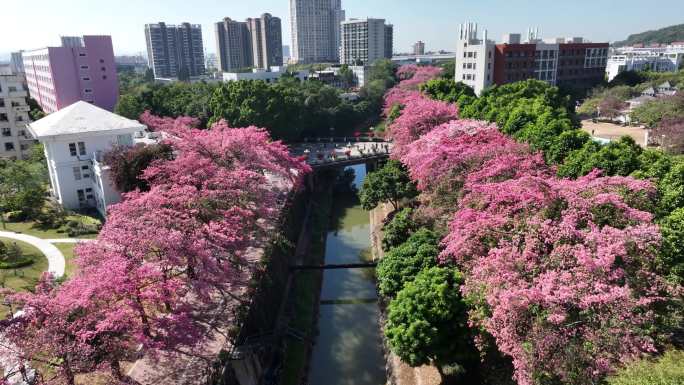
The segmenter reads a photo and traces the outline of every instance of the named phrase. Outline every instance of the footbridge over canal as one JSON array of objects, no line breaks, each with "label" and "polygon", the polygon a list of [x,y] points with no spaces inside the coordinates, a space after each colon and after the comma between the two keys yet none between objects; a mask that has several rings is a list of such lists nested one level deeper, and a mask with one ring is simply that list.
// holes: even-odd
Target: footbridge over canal
[{"label": "footbridge over canal", "polygon": [[303,157],[314,170],[337,167],[345,167],[360,164],[366,164],[369,170],[374,169],[377,164],[387,159],[392,150],[393,144],[378,138],[362,137],[332,137],[330,138],[322,138],[308,139],[302,142],[295,143],[290,146],[292,155]]}]

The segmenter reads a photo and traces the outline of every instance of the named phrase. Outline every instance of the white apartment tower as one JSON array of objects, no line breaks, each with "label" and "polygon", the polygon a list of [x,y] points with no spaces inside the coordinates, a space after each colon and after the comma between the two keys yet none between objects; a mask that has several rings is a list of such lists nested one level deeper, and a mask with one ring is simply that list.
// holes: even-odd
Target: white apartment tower
[{"label": "white apartment tower", "polygon": [[341,23],[342,37],[340,52],[340,63],[351,65],[370,65],[377,60],[385,58],[391,58],[392,49],[391,44],[392,39],[391,30],[385,23],[384,19],[365,18],[367,19],[351,19]]},{"label": "white apartment tower", "polygon": [[346,17],[341,7],[341,0],[290,0],[290,8],[292,39],[292,60],[301,63],[334,62],[339,61],[339,48],[341,39],[340,24]]},{"label": "white apartment tower", "polygon": [[26,159],[30,154],[31,147],[35,142],[27,130],[26,126],[29,122],[29,107],[26,101],[28,95],[23,86],[23,76],[9,72],[5,73],[0,73],[0,158],[13,159]]},{"label": "white apartment tower", "polygon": [[493,41],[487,39],[487,30],[483,30],[482,39],[478,38],[478,28],[476,23],[464,23],[459,26],[459,36],[455,53],[455,81],[464,83],[474,88],[475,92],[479,95],[482,91],[493,83],[495,44]]}]

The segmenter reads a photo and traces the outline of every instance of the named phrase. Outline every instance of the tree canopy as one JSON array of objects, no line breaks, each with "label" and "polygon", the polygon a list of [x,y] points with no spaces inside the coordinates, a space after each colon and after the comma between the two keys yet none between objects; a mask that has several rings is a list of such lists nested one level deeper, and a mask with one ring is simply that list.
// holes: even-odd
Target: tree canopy
[{"label": "tree canopy", "polygon": [[415,185],[409,177],[403,165],[399,162],[395,160],[389,160],[384,166],[377,170],[368,174],[365,179],[360,194],[361,204],[365,210],[370,210],[374,208],[379,204],[383,202],[389,202],[395,210],[399,207],[399,204],[402,199],[411,199],[417,195],[417,191]]}]

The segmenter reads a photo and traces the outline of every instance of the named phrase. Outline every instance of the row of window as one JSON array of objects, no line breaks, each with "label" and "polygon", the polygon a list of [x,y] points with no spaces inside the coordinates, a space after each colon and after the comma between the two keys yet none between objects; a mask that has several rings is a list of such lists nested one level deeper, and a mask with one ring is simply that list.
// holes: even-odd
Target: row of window
[{"label": "row of window", "polygon": [[77,166],[73,167],[73,171],[74,177],[75,180],[79,180],[83,179],[90,178],[89,165],[85,165],[80,167]]},{"label": "row of window", "polygon": [[79,142],[75,143],[69,143],[68,145],[70,154],[72,157],[79,156],[77,155],[85,156],[87,152],[86,151],[85,143],[83,142]]},{"label": "row of window", "polygon": [[[4,146],[5,151],[13,151],[15,150],[15,146],[13,142],[6,142],[5,141]],[[29,146],[26,144],[21,144],[20,147],[21,151],[25,151],[28,150]]]},{"label": "row of window", "polygon": [[81,189],[77,189],[77,194],[79,202],[83,203],[84,201],[85,203],[86,199],[91,200],[89,199],[94,199],[94,197],[92,193],[92,188],[86,188],[85,190]]}]

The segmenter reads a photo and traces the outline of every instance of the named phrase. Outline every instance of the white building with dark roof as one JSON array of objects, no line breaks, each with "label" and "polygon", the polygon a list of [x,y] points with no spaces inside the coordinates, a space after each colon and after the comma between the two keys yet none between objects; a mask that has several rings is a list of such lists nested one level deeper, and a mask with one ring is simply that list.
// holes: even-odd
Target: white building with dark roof
[{"label": "white building with dark roof", "polygon": [[119,202],[122,197],[110,180],[108,167],[102,163],[102,154],[116,145],[131,146],[134,140],[134,134],[145,131],[146,127],[137,121],[125,118],[83,101],[79,101],[28,125],[31,134],[44,145],[53,197],[64,207],[73,210],[95,208],[104,216],[107,206]]}]

